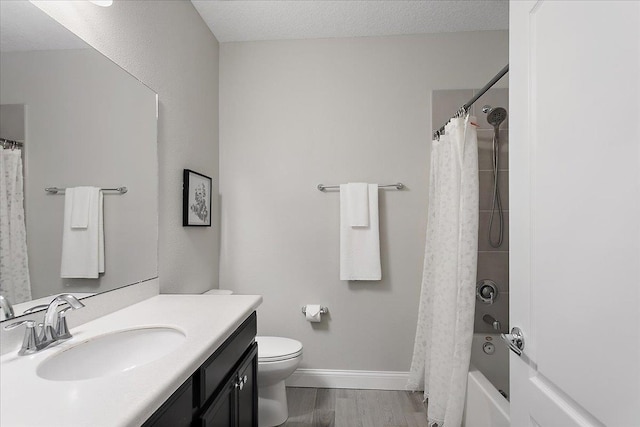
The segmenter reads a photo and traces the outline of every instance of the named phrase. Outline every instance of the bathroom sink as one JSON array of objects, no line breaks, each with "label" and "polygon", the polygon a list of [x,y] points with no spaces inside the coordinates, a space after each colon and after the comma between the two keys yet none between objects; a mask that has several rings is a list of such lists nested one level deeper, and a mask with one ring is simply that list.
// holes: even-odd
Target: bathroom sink
[{"label": "bathroom sink", "polygon": [[75,381],[102,377],[125,372],[158,359],[177,349],[187,336],[180,330],[168,327],[150,327],[125,330],[95,337],[53,355],[40,363],[36,371],[38,376],[44,379],[55,381]]}]

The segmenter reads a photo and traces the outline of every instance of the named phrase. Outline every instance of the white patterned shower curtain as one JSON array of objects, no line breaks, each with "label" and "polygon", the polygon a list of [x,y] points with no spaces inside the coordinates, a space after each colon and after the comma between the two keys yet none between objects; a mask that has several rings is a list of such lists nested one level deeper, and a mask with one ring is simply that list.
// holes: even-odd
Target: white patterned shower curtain
[{"label": "white patterned shower curtain", "polygon": [[21,150],[6,149],[0,146],[0,293],[4,296],[13,304],[31,300],[31,291],[28,267],[24,206],[22,155]]},{"label": "white patterned shower curtain", "polygon": [[417,329],[408,385],[409,390],[424,390],[424,395],[428,402],[428,425],[442,427],[461,427],[473,332],[477,262],[479,181],[478,176],[478,149],[476,128],[471,123],[475,119],[467,117],[453,119],[446,125],[445,134],[432,143],[427,234],[422,284]]}]

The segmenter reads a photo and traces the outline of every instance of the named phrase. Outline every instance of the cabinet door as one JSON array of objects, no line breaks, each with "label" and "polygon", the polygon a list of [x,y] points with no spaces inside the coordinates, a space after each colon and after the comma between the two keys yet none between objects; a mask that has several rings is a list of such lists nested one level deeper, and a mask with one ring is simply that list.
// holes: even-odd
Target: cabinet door
[{"label": "cabinet door", "polygon": [[244,359],[238,370],[238,379],[240,384],[242,384],[242,388],[238,387],[237,391],[238,413],[238,427],[258,427],[258,409],[257,378],[258,361],[257,356],[257,343],[251,347],[251,351]]},{"label": "cabinet door", "polygon": [[190,378],[143,424],[143,427],[190,427],[194,410],[193,401],[193,380]]},{"label": "cabinet door", "polygon": [[199,405],[203,406],[217,391],[229,377],[232,372],[237,370],[237,366],[243,359],[255,338],[257,328],[255,311],[220,347],[201,367],[197,383]]},{"label": "cabinet door", "polygon": [[235,390],[237,383],[237,377],[235,374],[230,381],[225,386],[208,408],[205,413],[201,416],[199,425],[203,427],[231,427],[235,425],[235,417],[236,407]]}]

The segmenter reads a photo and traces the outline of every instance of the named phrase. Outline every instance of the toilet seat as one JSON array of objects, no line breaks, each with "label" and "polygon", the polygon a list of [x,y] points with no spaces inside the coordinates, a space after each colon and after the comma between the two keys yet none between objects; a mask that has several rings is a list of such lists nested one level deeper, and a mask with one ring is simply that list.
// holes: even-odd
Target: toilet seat
[{"label": "toilet seat", "polygon": [[299,341],[287,338],[266,336],[257,336],[256,340],[258,344],[258,362],[274,362],[287,360],[295,358],[301,355],[303,347]]}]

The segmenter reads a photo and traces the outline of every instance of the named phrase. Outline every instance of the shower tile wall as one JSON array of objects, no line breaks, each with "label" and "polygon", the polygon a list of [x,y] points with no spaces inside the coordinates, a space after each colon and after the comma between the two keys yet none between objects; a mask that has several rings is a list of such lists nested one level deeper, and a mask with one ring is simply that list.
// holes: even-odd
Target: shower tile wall
[{"label": "shower tile wall", "polygon": [[[493,249],[488,241],[488,232],[491,210],[493,186],[492,163],[491,159],[492,149],[493,127],[486,122],[486,115],[482,111],[482,106],[487,104],[496,107],[504,107],[509,113],[508,96],[508,88],[489,89],[472,107],[471,114],[477,117],[479,154],[478,160],[480,181],[478,259],[478,267],[477,280],[489,279],[497,283],[499,294],[494,304],[489,305],[476,300],[474,332],[488,333],[495,332],[491,326],[483,322],[482,317],[488,313],[501,323],[501,332],[507,332],[509,323],[509,258],[508,247],[509,232],[508,163],[508,149],[509,145],[508,118],[500,125],[500,145],[499,184],[504,213],[504,238],[501,246]],[[440,90],[432,92],[432,127],[436,128],[442,125],[455,113],[457,109],[471,98],[478,90],[470,89],[466,90]]]}]

